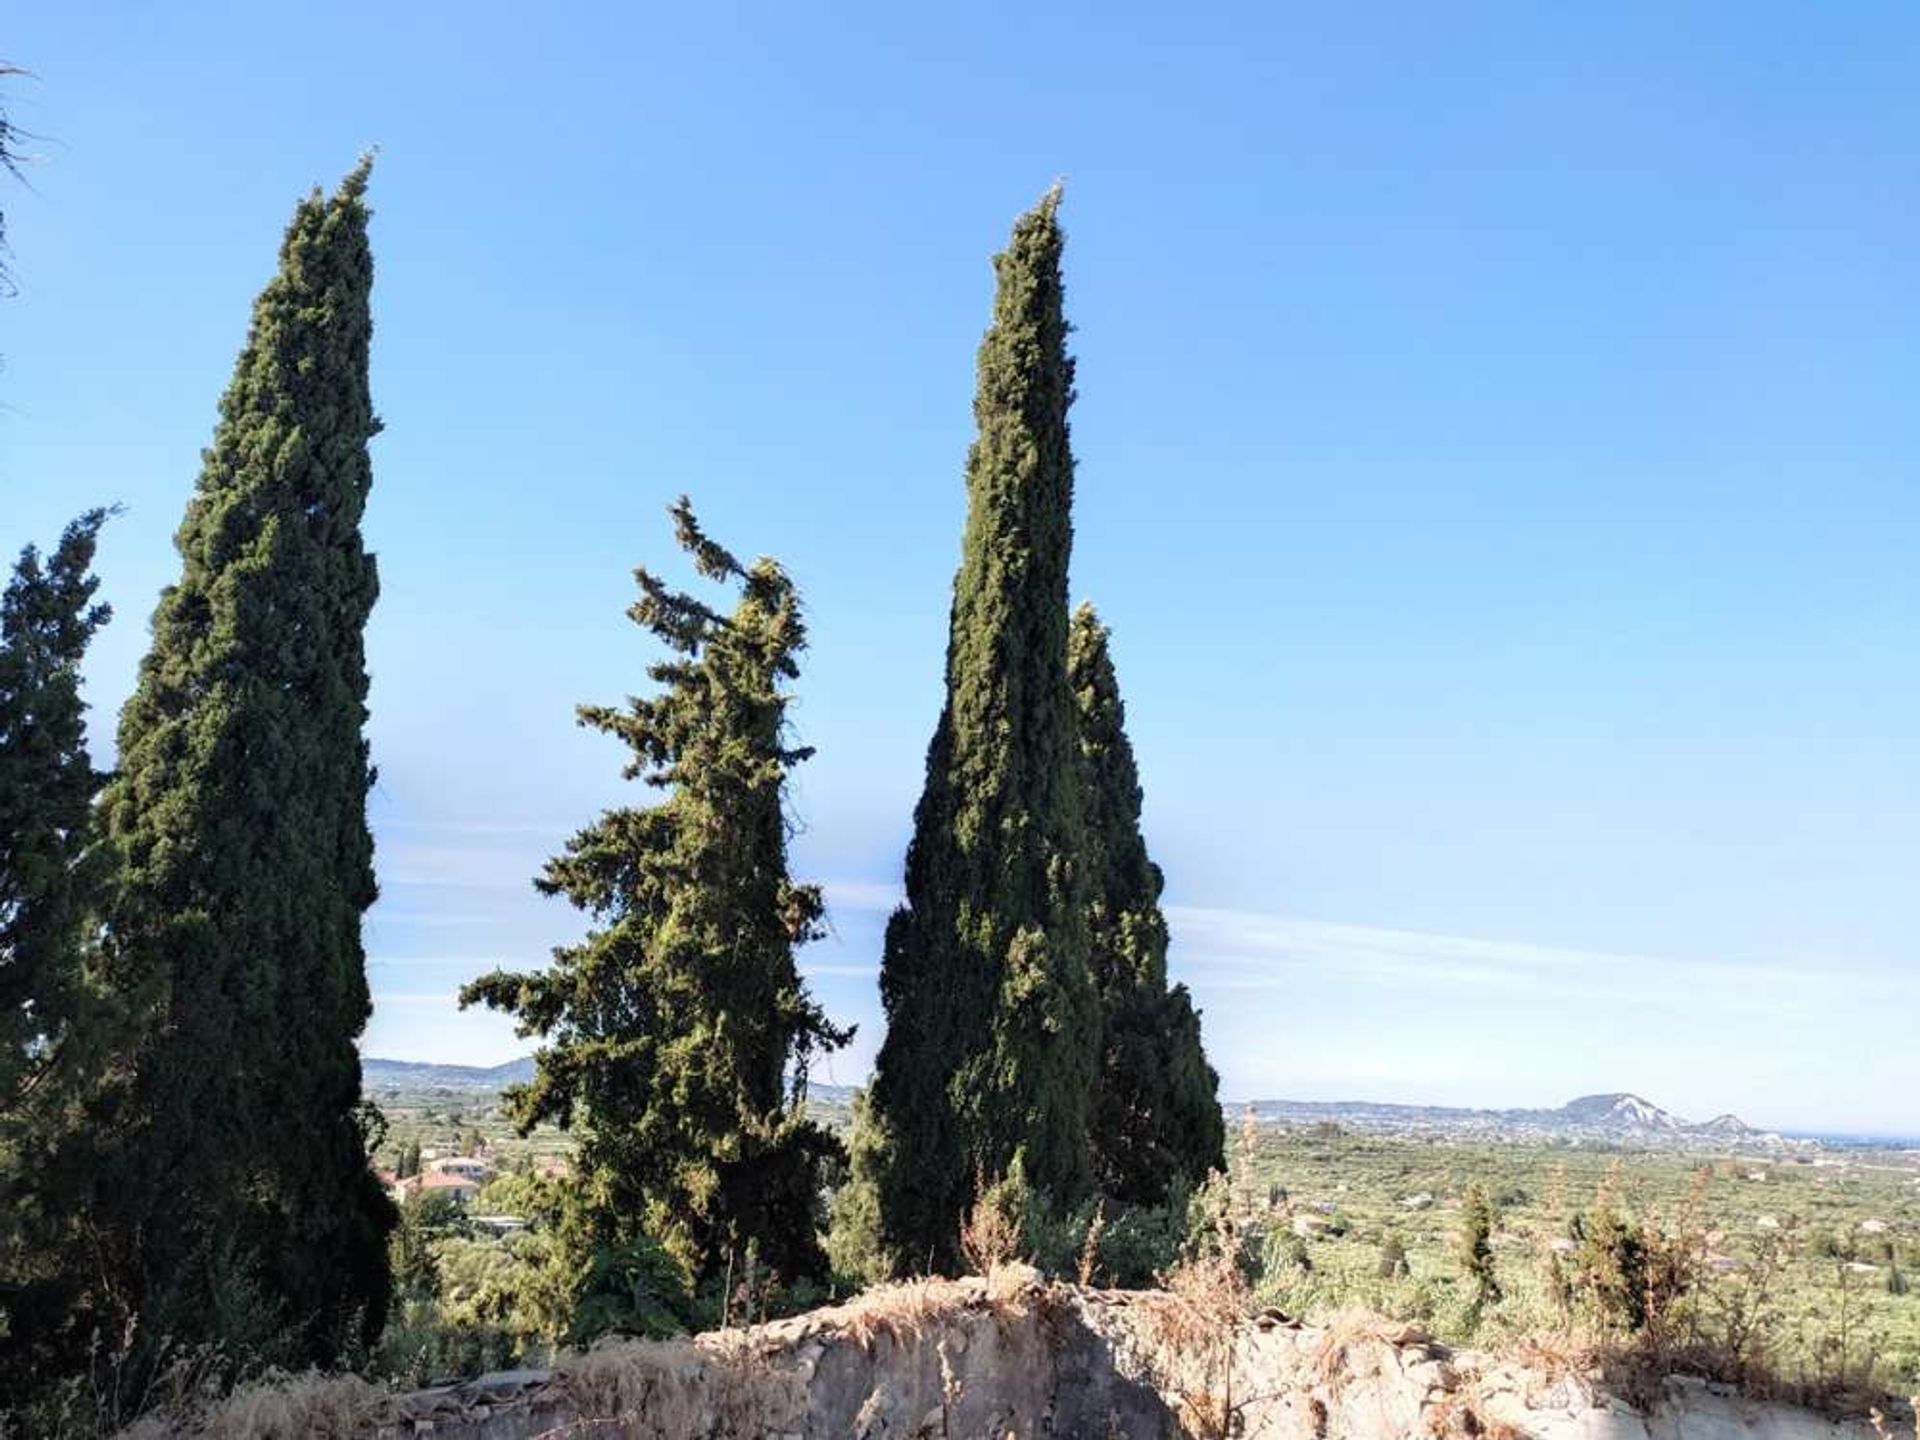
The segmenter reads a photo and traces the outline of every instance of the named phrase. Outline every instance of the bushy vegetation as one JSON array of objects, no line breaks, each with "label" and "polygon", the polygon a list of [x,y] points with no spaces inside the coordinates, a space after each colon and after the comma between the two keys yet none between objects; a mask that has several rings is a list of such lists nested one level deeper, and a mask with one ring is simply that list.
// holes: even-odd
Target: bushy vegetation
[{"label": "bushy vegetation", "polygon": [[1359,1305],[1460,1343],[1525,1347],[1611,1366],[1624,1383],[1667,1369],[1690,1370],[1766,1392],[1849,1406],[1881,1394],[1905,1395],[1920,1376],[1920,1306],[1904,1291],[1904,1273],[1920,1261],[1920,1161],[1899,1154],[1770,1155],[1710,1161],[1672,1154],[1449,1142],[1262,1127],[1243,1131],[1234,1153],[1265,1197],[1244,1222],[1264,1235],[1258,1298],[1295,1314]]}]

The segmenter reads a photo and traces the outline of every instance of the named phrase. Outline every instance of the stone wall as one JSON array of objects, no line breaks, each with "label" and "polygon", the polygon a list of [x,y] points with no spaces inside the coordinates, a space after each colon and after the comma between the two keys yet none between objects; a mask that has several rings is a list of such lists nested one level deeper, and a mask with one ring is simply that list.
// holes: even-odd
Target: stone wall
[{"label": "stone wall", "polygon": [[1841,1425],[1790,1407],[1752,1402],[1699,1382],[1674,1379],[1644,1410],[1597,1392],[1587,1380],[1445,1349],[1410,1329],[1356,1317],[1307,1326],[1274,1314],[1236,1324],[1169,1296],[1042,1285],[1034,1273],[1014,1270],[983,1280],[922,1282],[883,1288],[849,1304],[766,1325],[677,1341],[608,1343],[542,1371],[517,1371],[401,1396],[327,1394],[324,1383],[187,1426],[142,1426],[143,1440],[167,1436],[350,1436],[403,1440],[423,1434],[455,1440],[614,1440],[686,1440],[690,1437],[779,1437],[783,1440],[1015,1440],[1054,1435],[1102,1440],[1234,1435],[1256,1440],[1401,1440],[1405,1437],[1565,1440],[1874,1440],[1865,1425]]}]

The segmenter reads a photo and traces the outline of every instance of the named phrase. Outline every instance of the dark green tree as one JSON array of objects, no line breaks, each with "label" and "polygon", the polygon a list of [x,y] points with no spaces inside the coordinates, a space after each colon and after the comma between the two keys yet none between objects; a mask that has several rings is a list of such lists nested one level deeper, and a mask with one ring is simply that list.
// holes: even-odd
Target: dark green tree
[{"label": "dark green tree", "polygon": [[1471,1313],[1477,1318],[1487,1306],[1498,1303],[1502,1297],[1502,1290],[1498,1282],[1491,1240],[1496,1224],[1494,1206],[1483,1184],[1476,1182],[1468,1186],[1463,1200],[1459,1247],[1461,1268],[1472,1290]]},{"label": "dark green tree", "polygon": [[105,780],[88,755],[80,666],[93,634],[109,619],[109,607],[93,602],[98,580],[90,573],[104,510],[92,510],[69,525],[51,555],[27,547],[0,599],[0,1394],[69,1364],[88,1332],[77,1220],[86,1181],[86,1135],[73,1113],[101,1057],[108,1019],[95,986],[93,937],[107,873],[93,803]]},{"label": "dark green tree", "polygon": [[80,666],[92,636],[110,617],[109,607],[92,602],[99,581],[90,571],[105,510],[92,510],[67,527],[53,553],[44,557],[33,546],[24,550],[0,601],[0,1122],[16,1121],[58,1066],[86,1000],[86,931],[96,917],[105,870],[94,818],[94,801],[107,778],[94,768],[87,749]]},{"label": "dark green tree", "polygon": [[789,879],[785,798],[788,771],[812,752],[789,744],[786,706],[806,634],[793,582],[773,559],[744,566],[702,533],[684,496],[673,511],[678,538],[703,577],[738,585],[741,598],[728,616],[638,570],[641,597],[628,612],[674,653],[648,669],[661,692],[623,708],[582,707],[580,722],[620,738],[633,753],[624,773],[669,792],[657,806],[611,809],[575,836],[535,884],[586,911],[596,924],[583,943],[555,950],[551,968],[530,973],[495,972],[467,986],[461,998],[515,1014],[522,1034],[544,1038],[533,1082],[508,1092],[508,1110],[523,1131],[544,1120],[572,1127],[581,1141],[562,1235],[582,1272],[605,1272],[607,1257],[657,1240],[695,1283],[712,1281],[748,1255],[789,1281],[825,1273],[819,1241],[823,1169],[844,1159],[837,1140],[803,1114],[810,1060],[845,1043],[852,1032],[832,1026],[802,986],[793,951],[822,931],[820,891]]},{"label": "dark green tree", "polygon": [[1068,653],[1084,779],[1090,951],[1103,1025],[1102,1059],[1092,1125],[1097,1183],[1106,1193],[1128,1204],[1160,1204],[1174,1183],[1197,1184],[1211,1171],[1224,1170],[1225,1127],[1217,1096],[1217,1076],[1205,1058],[1198,1015],[1185,985],[1167,986],[1168,929],[1159,904],[1164,878],[1149,856],[1140,827],[1142,791],[1105,627],[1088,604],[1073,616]]},{"label": "dark green tree", "polygon": [[103,802],[122,877],[110,919],[110,965],[118,992],[142,1017],[123,1083],[102,1097],[98,1128],[117,1139],[99,1187],[100,1268],[150,1344],[219,1341],[235,1360],[331,1361],[348,1341],[378,1333],[388,1299],[386,1240],[394,1212],[369,1165],[356,1041],[370,1013],[360,924],[376,893],[365,801],[373,776],[364,732],[368,686],[363,633],[378,587],[360,529],[372,477],[367,445],[379,428],[368,391],[370,260],[365,159],[329,197],[316,190],[298,204],[280,249],[278,271],[260,295],[177,539],[183,573],[160,599],[136,689],[120,717],[120,769]]},{"label": "dark green tree", "polygon": [[1637,1334],[1647,1326],[1651,1248],[1648,1231],[1639,1221],[1621,1212],[1613,1202],[1611,1177],[1586,1212],[1575,1217],[1571,1230],[1577,1247],[1572,1257],[1573,1283],[1594,1319],[1607,1329]]},{"label": "dark green tree", "polygon": [[1058,187],[1015,223],[1008,248],[997,257],[994,317],[977,354],[976,437],[967,461],[968,513],[950,620],[945,703],[931,742],[906,865],[905,902],[888,924],[880,985],[889,1025],[877,1062],[871,1100],[884,1137],[874,1156],[885,1238],[896,1268],[955,1268],[960,1221],[979,1188],[1007,1174],[1018,1156],[1028,1182],[1056,1208],[1071,1206],[1090,1188],[1089,1102],[1098,1063],[1098,1008],[1088,967],[1079,772],[1066,664],[1073,472],[1068,419],[1074,384],[1063,306]]}]

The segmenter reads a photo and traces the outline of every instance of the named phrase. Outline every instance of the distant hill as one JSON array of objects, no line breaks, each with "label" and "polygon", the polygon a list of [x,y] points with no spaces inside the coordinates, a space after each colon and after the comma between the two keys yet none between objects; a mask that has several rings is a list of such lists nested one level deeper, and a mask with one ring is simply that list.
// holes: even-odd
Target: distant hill
[{"label": "distant hill", "polygon": [[1251,1104],[1258,1120],[1297,1125],[1330,1122],[1358,1131],[1398,1134],[1422,1133],[1450,1138],[1609,1144],[1664,1149],[1784,1148],[1796,1143],[1756,1129],[1734,1115],[1724,1114],[1704,1123],[1691,1123],[1632,1093],[1614,1092],[1579,1097],[1556,1109],[1479,1109],[1356,1102],[1255,1101]]},{"label": "distant hill", "polygon": [[[1655,1149],[1782,1149],[1815,1144],[1755,1129],[1733,1114],[1723,1114],[1703,1123],[1688,1122],[1635,1094],[1616,1092],[1581,1096],[1556,1109],[1478,1109],[1344,1101],[1261,1100],[1250,1103],[1259,1121],[1292,1125],[1333,1123],[1358,1132],[1543,1143],[1585,1143]],[[530,1056],[488,1067],[404,1061],[373,1057],[362,1059],[363,1087],[369,1095],[436,1092],[487,1096],[534,1077],[534,1059]],[[851,1104],[852,1087],[813,1083],[808,1094],[830,1121]],[[1242,1105],[1228,1104],[1229,1118],[1239,1116]]]},{"label": "distant hill", "polygon": [[[375,1057],[362,1057],[362,1087],[366,1093],[447,1091],[471,1094],[496,1094],[508,1086],[532,1081],[536,1065],[531,1055],[488,1067],[407,1061]],[[818,1104],[850,1106],[853,1088],[815,1082],[809,1086],[809,1096]]]},{"label": "distant hill", "polygon": [[495,1094],[509,1085],[531,1081],[534,1073],[534,1060],[528,1056],[490,1067],[405,1061],[364,1056],[361,1063],[363,1089],[368,1092],[442,1090]]}]

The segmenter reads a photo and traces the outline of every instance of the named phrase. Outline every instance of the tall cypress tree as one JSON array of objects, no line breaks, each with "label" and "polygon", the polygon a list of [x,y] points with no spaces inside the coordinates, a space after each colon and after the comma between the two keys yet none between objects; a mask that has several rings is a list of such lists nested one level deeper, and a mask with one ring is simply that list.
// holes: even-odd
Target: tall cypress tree
[{"label": "tall cypress tree", "polygon": [[1159,904],[1164,879],[1148,852],[1140,827],[1142,790],[1109,646],[1109,633],[1089,604],[1074,612],[1068,656],[1086,793],[1089,926],[1093,975],[1100,995],[1103,1034],[1102,1059],[1093,1127],[1097,1181],[1105,1193],[1128,1203],[1160,1204],[1174,1181],[1197,1182],[1224,1165],[1224,1123],[1217,1097],[1217,1077],[1204,1056],[1198,1014],[1184,985],[1167,987],[1168,929]]},{"label": "tall cypress tree", "polygon": [[1018,1156],[1027,1179],[1057,1205],[1074,1202],[1089,1186],[1088,1102],[1097,1062],[1097,1009],[1089,975],[1082,878],[1077,867],[1082,828],[1073,707],[1066,676],[1067,594],[1073,475],[1068,419],[1074,384],[1063,308],[1058,187],[1015,224],[1008,248],[996,258],[995,313],[978,352],[977,428],[967,465],[968,514],[950,621],[945,704],[931,743],[906,866],[906,900],[887,925],[881,983],[889,1027],[877,1063],[871,1103],[884,1140],[874,1152],[885,1239],[901,1268],[956,1264],[958,1225],[979,1184],[1003,1175]]},{"label": "tall cypress tree", "polygon": [[582,707],[580,722],[618,737],[633,751],[625,774],[670,792],[657,806],[611,809],[573,838],[536,883],[542,893],[564,896],[598,923],[582,943],[558,949],[546,971],[490,974],[465,988],[461,1003],[483,1003],[518,1016],[522,1034],[545,1037],[532,1083],[509,1092],[510,1111],[524,1129],[546,1120],[575,1128],[581,1143],[561,1234],[582,1269],[619,1247],[658,1241],[696,1284],[719,1277],[749,1255],[788,1280],[824,1274],[819,1238],[824,1167],[843,1158],[837,1140],[803,1114],[808,1062],[852,1035],[831,1025],[800,982],[793,949],[821,933],[820,890],[789,879],[785,798],[788,771],[813,753],[788,743],[786,709],[806,635],[793,582],[771,558],[745,566],[702,533],[684,496],[673,511],[679,540],[703,577],[739,586],[739,603],[725,616],[640,569],[641,596],[628,613],[675,652],[648,670],[663,691],[622,708]]},{"label": "tall cypress tree", "polygon": [[74,1124],[74,1105],[84,1093],[105,1029],[92,973],[92,938],[106,874],[93,803],[105,780],[88,756],[80,666],[91,639],[111,612],[93,600],[98,581],[89,571],[106,511],[94,509],[68,525],[50,556],[28,547],[0,599],[0,1394],[13,1393],[73,1359],[91,1327],[81,1297],[77,1216],[83,1191],[71,1152],[85,1137]]},{"label": "tall cypress tree", "polygon": [[364,159],[330,197],[315,191],[298,204],[280,249],[278,272],[260,296],[177,540],[183,574],[161,597],[137,686],[120,719],[120,772],[105,796],[105,815],[124,875],[111,918],[114,977],[145,1015],[126,1082],[107,1097],[102,1123],[121,1139],[101,1182],[102,1270],[119,1277],[120,1297],[150,1342],[214,1339],[251,1354],[327,1362],[355,1333],[377,1333],[389,1294],[384,1250],[393,1210],[367,1164],[356,1041],[370,1013],[360,922],[376,895],[365,800],[373,776],[364,729],[368,683],[362,634],[377,592],[376,568],[360,532],[372,476],[367,445],[379,428],[368,392],[371,262]]}]

